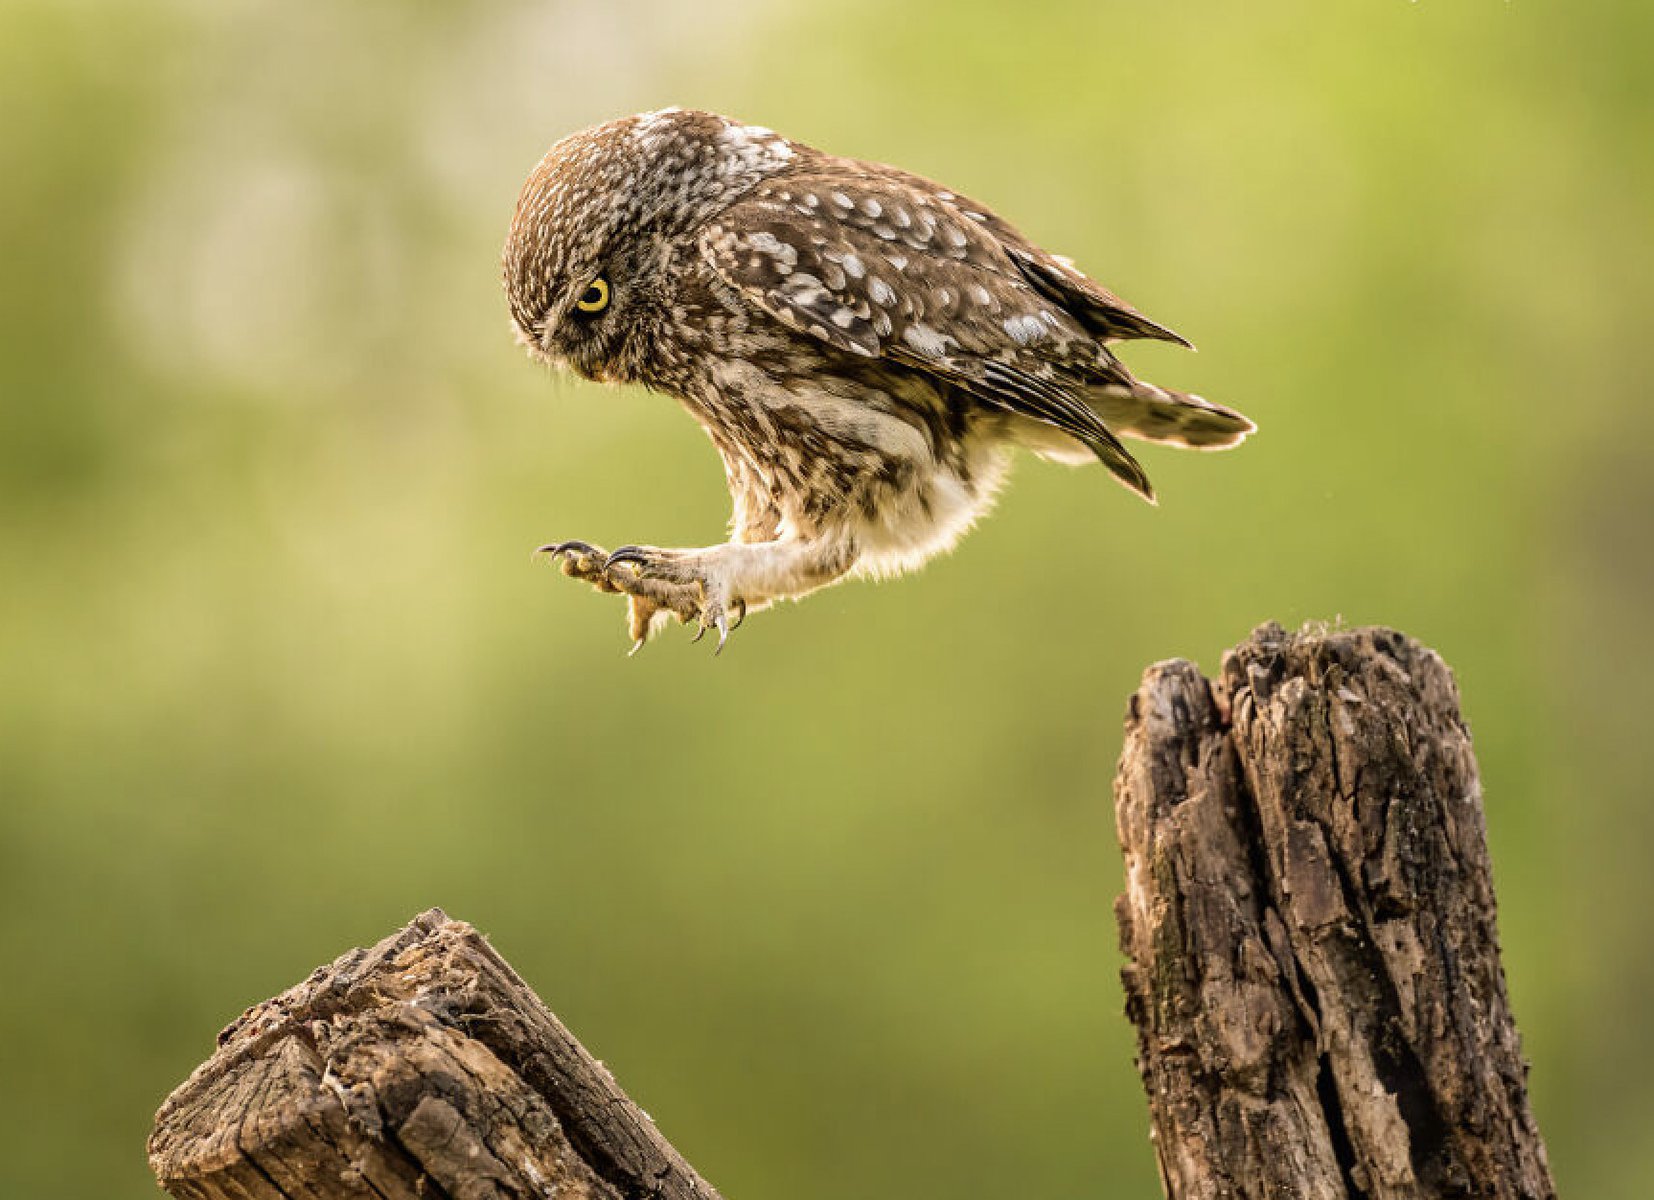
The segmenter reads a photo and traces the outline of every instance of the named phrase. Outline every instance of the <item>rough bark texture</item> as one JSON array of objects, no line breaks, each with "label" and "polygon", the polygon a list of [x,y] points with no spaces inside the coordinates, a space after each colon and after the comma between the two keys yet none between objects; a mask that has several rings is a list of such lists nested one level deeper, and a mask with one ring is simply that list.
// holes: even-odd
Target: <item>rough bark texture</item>
[{"label": "rough bark texture", "polygon": [[718,1200],[718,1195],[669,1145],[614,1081],[472,928],[433,909],[372,949],[351,951],[284,994],[251,1009],[219,1035],[219,1049],[161,1106],[149,1145],[150,1163],[162,1186],[181,1200],[444,1200],[558,1196],[562,1200]]},{"label": "rough bark texture", "polygon": [[1410,639],[1383,629],[1288,634],[1271,624],[1228,655],[1216,684],[1182,660],[1152,666],[1131,703],[1116,792],[1118,826],[1128,871],[1117,914],[1128,965],[1123,972],[1164,1187],[1173,1200],[1219,1198],[1554,1197],[1544,1149],[1526,1100],[1525,1071],[1500,964],[1479,782],[1452,675],[1437,655]]}]

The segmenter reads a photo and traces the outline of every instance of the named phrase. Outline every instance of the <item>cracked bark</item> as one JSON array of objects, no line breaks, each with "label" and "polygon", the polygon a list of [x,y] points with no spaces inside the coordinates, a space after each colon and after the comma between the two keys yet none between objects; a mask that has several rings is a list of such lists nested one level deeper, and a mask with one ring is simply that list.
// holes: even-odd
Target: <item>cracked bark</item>
[{"label": "cracked bark", "polygon": [[651,1122],[474,929],[433,909],[371,949],[351,951],[282,995],[252,1008],[219,1035],[218,1051],[163,1103],[149,1145],[150,1164],[163,1187],[180,1200],[480,1200],[556,1195],[562,1200],[719,1200],[718,1194],[665,1141]]},{"label": "cracked bark", "polygon": [[1451,673],[1432,651],[1387,629],[1291,634],[1268,624],[1228,655],[1215,684],[1182,660],[1150,667],[1130,705],[1115,796],[1127,881],[1116,911],[1128,965],[1122,970],[1163,1184],[1171,1199],[1276,1198],[1555,1197],[1544,1148],[1527,1102],[1526,1075],[1500,963],[1479,780]]}]

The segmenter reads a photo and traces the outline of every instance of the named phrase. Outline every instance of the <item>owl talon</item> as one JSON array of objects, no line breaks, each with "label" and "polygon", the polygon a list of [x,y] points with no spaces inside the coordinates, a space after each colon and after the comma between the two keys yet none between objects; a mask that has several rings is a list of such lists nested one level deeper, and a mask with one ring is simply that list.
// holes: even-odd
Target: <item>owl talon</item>
[{"label": "owl talon", "polygon": [[681,552],[642,545],[625,545],[610,553],[604,561],[605,569],[611,571],[620,566],[629,566],[634,569],[636,577],[652,579],[662,583],[681,586],[699,584],[701,580],[691,557]]},{"label": "owl talon", "polygon": [[538,551],[558,560],[564,574],[587,581],[600,591],[625,593],[630,599],[628,628],[633,641],[629,654],[635,654],[647,641],[666,613],[697,627],[692,641],[699,642],[714,628],[718,634],[715,653],[721,652],[733,630],[744,621],[749,607],[744,599],[729,596],[729,588],[718,573],[708,573],[709,564],[695,552],[662,549],[645,545],[624,545],[609,553],[580,540],[543,545]]},{"label": "owl talon", "polygon": [[564,555],[575,556],[583,558],[600,558],[604,556],[602,551],[585,542],[577,540],[570,540],[542,545],[535,550],[534,554],[544,554],[554,559]]},{"label": "owl talon", "polygon": [[744,601],[734,601],[741,612],[734,625],[730,623],[724,605],[715,601],[700,605],[696,618],[697,630],[691,641],[698,644],[710,629],[717,629],[718,639],[714,652],[715,656],[721,653],[733,629],[739,626],[740,620],[744,617],[746,606]]},{"label": "owl talon", "polygon": [[613,593],[619,590],[609,578],[605,564],[606,552],[583,541],[569,540],[556,543],[550,543],[537,548],[535,554],[544,554],[559,565],[562,574],[591,584],[600,591]]},{"label": "owl talon", "polygon": [[680,553],[644,545],[629,545],[620,547],[608,554],[605,560],[606,567],[628,564],[637,567],[640,573],[652,574],[678,582],[683,581],[678,577],[683,574],[679,565]]}]

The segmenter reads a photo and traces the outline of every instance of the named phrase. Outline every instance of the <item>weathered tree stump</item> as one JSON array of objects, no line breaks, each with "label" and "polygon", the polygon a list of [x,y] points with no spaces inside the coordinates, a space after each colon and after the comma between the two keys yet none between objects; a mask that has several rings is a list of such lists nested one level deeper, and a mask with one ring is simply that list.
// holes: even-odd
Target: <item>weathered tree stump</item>
[{"label": "weathered tree stump", "polygon": [[1151,667],[1131,702],[1116,789],[1118,831],[1126,856],[1126,890],[1117,903],[1127,994],[1163,1183],[1171,1199],[1554,1197],[1543,1145],[1526,1100],[1526,1075],[1501,969],[1477,768],[1450,672],[1433,651],[1382,628],[1294,635],[1267,625],[1225,658],[1219,681],[1209,684],[1188,661]]},{"label": "weathered tree stump", "polygon": [[[1170,1200],[1381,1200],[1474,1197],[1550,1200],[1555,1192],[1525,1093],[1525,1073],[1500,965],[1478,777],[1450,672],[1430,650],[1387,630],[1291,635],[1268,625],[1228,656],[1216,685],[1184,661],[1153,666],[1132,701],[1115,793],[1128,879],[1116,908],[1128,964],[1123,973],[1162,1177]],[[473,1200],[554,1195],[570,1200],[719,1200],[704,1182],[476,931],[433,910],[370,950],[353,951],[224,1029],[217,1052],[161,1106],[149,1149],[156,1176],[179,1200]]]},{"label": "weathered tree stump", "polygon": [[163,1187],[181,1200],[485,1200],[556,1195],[564,1200],[718,1200],[718,1195],[664,1140],[650,1121],[474,929],[433,909],[372,949],[352,951],[277,998],[252,1008],[219,1035],[219,1050],[163,1103],[149,1144],[150,1164]]}]

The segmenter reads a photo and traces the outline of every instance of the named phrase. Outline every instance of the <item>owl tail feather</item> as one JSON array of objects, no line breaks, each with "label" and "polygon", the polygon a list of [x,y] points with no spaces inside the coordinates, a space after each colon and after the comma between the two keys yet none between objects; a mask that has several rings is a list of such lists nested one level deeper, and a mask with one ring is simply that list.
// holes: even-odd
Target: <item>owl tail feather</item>
[{"label": "owl tail feather", "polygon": [[1146,441],[1204,450],[1230,449],[1256,430],[1256,424],[1239,412],[1213,403],[1197,395],[1165,389],[1136,380],[1128,384],[1113,384],[1089,390],[1086,400],[1106,425],[1116,433]]},{"label": "owl tail feather", "polygon": [[1085,444],[1119,482],[1152,505],[1158,503],[1151,483],[1143,467],[1108,430],[1104,430],[1102,436],[1085,437]]}]

